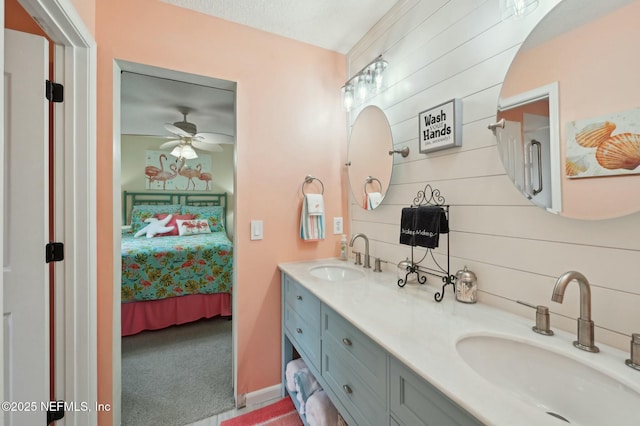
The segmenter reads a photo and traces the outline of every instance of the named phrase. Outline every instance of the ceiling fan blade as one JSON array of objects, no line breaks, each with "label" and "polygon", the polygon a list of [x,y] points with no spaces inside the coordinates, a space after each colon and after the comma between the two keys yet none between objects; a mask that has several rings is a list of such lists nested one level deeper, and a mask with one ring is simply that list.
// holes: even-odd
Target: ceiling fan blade
[{"label": "ceiling fan blade", "polygon": [[172,124],[168,123],[165,124],[165,129],[174,134],[183,137],[192,137],[192,135],[176,126]]},{"label": "ceiling fan blade", "polygon": [[174,147],[182,143],[184,141],[177,139],[176,140],[172,140],[164,143],[160,145],[159,149],[166,149]]},{"label": "ceiling fan blade", "polygon": [[124,133],[120,136],[129,137],[141,138],[150,139],[174,139],[177,137],[174,135],[169,136],[167,135],[161,135],[141,134],[128,134]]},{"label": "ceiling fan blade", "polygon": [[197,133],[193,138],[205,143],[214,144],[233,144],[235,138],[230,135],[218,133],[212,133]]},{"label": "ceiling fan blade", "polygon": [[191,143],[195,148],[212,152],[222,152],[223,148],[218,144],[205,143],[195,139],[193,139]]}]

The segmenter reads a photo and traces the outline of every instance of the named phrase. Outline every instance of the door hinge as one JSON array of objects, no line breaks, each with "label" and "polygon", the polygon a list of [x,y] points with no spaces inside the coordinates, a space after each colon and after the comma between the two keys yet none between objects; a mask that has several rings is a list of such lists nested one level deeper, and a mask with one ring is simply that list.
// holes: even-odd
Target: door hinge
[{"label": "door hinge", "polygon": [[47,412],[47,426],[53,422],[60,420],[64,417],[64,413],[65,403],[64,401],[49,401],[49,408]]},{"label": "door hinge", "polygon": [[64,244],[59,242],[51,242],[46,245],[45,250],[45,257],[46,263],[52,262],[56,262],[64,260]]},{"label": "door hinge", "polygon": [[45,91],[46,99],[52,102],[59,103],[63,102],[63,91],[64,93],[63,85],[58,83],[54,83],[46,79],[46,86]]}]

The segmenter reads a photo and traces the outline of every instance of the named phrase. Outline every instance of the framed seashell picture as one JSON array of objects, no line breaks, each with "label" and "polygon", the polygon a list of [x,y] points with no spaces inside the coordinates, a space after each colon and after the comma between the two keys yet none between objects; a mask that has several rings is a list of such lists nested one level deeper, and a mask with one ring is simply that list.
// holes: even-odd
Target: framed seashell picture
[{"label": "framed seashell picture", "polygon": [[565,168],[566,176],[570,178],[577,178],[634,174],[640,174],[640,108],[618,112],[587,119],[573,121],[568,123],[566,129],[566,149]]}]

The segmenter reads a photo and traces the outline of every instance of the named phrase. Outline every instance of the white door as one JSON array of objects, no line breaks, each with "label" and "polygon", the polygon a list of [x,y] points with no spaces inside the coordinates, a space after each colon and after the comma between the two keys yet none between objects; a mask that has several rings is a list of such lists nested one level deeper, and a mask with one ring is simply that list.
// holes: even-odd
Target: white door
[{"label": "white door", "polygon": [[526,147],[525,152],[525,167],[529,170],[526,174],[527,178],[526,191],[534,204],[547,208],[551,208],[551,185],[550,154],[551,150],[550,143],[550,121],[548,116],[544,116],[526,113],[523,116],[523,126],[524,138]]},{"label": "white door", "polygon": [[506,172],[518,190],[524,193],[525,185],[524,154],[522,136],[522,127],[520,121],[515,121],[505,120],[505,125],[503,129],[498,128],[496,129],[499,140],[498,149]]},{"label": "white door", "polygon": [[49,401],[49,290],[48,267],[44,259],[45,245],[48,240],[48,102],[45,98],[45,81],[48,75],[48,42],[42,37],[5,29],[5,73],[4,77],[5,97],[5,146],[3,170],[5,180],[3,258],[4,295],[4,367],[5,371],[4,396],[11,410],[5,412],[5,425],[46,425],[46,411],[41,411],[40,403]]}]

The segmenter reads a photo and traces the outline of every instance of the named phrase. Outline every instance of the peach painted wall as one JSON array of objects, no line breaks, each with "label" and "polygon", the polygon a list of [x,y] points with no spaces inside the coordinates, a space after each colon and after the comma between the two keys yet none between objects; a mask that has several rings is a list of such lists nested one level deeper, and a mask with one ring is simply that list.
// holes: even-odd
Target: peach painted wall
[{"label": "peach painted wall", "polygon": [[95,36],[95,20],[96,4],[96,0],[71,0],[71,2],[86,26],[90,33]]},{"label": "peach painted wall", "polygon": [[4,0],[5,16],[5,28],[11,29],[31,34],[39,35],[48,38],[44,32],[40,27],[18,2],[18,0]]},{"label": "peach painted wall", "polygon": [[636,1],[587,25],[566,33],[529,51],[518,53],[517,60],[513,62],[503,86],[501,97],[508,97],[555,81],[559,81],[560,129],[561,139],[563,214],[570,217],[586,219],[615,217],[624,214],[629,214],[640,210],[640,198],[634,196],[640,183],[640,175],[628,175],[591,178],[570,179],[565,176],[565,141],[567,124],[574,121],[637,108],[640,95],[640,87],[637,83],[637,70],[640,65],[640,58],[637,53],[637,41],[640,34],[636,20],[640,13],[640,1]]},{"label": "peach painted wall", "polygon": [[[237,82],[236,221],[236,243],[237,285],[234,291],[238,309],[234,313],[238,334],[238,393],[243,394],[280,383],[280,281],[277,263],[285,261],[337,256],[340,236],[327,233],[327,238],[321,243],[302,243],[298,237],[302,182],[308,173],[318,177],[324,182],[327,224],[336,216],[348,217],[346,175],[343,165],[346,161],[346,116],[341,106],[340,89],[346,79],[346,59],[343,55],[172,6],[155,0],[110,0],[96,3],[96,38],[98,46],[98,133],[97,141],[98,217],[98,400],[110,403],[112,394],[113,242],[113,207],[112,203],[113,133],[113,62],[118,59],[229,80]],[[262,219],[264,223],[264,240],[250,241],[249,235],[251,219]],[[105,414],[100,419],[101,424],[110,423],[111,415]]]}]

